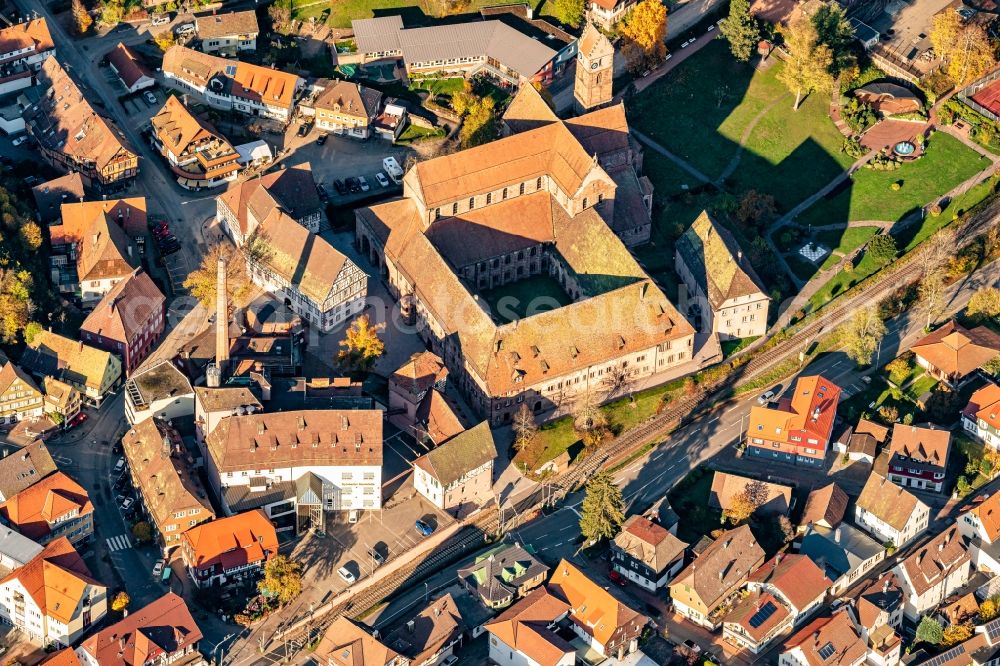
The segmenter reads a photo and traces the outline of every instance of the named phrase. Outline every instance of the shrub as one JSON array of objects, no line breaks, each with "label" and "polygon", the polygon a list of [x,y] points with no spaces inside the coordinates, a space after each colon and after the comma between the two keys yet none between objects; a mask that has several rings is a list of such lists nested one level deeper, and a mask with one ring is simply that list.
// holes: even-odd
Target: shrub
[{"label": "shrub", "polygon": [[898,191],[901,189],[902,185],[901,181],[893,181],[895,182],[891,183],[890,188],[893,191]]}]

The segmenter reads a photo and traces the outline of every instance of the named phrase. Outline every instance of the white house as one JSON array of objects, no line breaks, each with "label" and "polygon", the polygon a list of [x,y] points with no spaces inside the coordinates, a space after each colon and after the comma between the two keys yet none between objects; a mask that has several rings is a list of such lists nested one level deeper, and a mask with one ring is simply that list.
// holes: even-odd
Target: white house
[{"label": "white house", "polygon": [[0,622],[19,628],[31,643],[42,646],[49,645],[64,647],[76,642],[93,624],[100,622],[107,612],[107,588],[92,577],[86,565],[66,537],[60,537],[50,543],[26,564],[0,580]]},{"label": "white house", "polygon": [[[207,478],[230,513],[267,506],[279,502],[301,502],[306,490],[318,496],[313,500],[325,511],[380,509],[382,500],[382,412],[378,410],[336,410],[332,409],[251,414],[223,418],[206,438],[207,454],[205,458]],[[319,482],[321,488],[299,489],[295,484],[310,474]],[[283,489],[290,490],[290,496],[278,497]]]},{"label": "white house", "polygon": [[[818,618],[807,625],[785,642],[785,650],[779,654],[778,666],[821,666],[825,664],[835,664],[839,666],[859,666],[865,663],[868,652],[864,641],[846,609],[842,609],[829,616]],[[831,659],[836,654],[836,660]]]},{"label": "white house", "polygon": [[927,529],[929,520],[929,507],[909,492],[876,473],[872,473],[856,503],[855,510],[855,521],[858,526],[873,536],[882,543],[891,543],[898,548],[903,547]]},{"label": "white house", "polygon": [[571,644],[557,634],[557,624],[569,614],[570,609],[567,603],[550,593],[543,587],[539,587],[485,625],[489,636],[489,657],[491,662],[503,666],[574,666],[576,659],[576,650]]},{"label": "white house", "polygon": [[40,18],[22,22],[0,29],[0,84],[0,94],[5,94],[31,86],[34,80],[33,73],[39,71],[43,61],[56,53],[55,46],[44,18]]},{"label": "white house", "polygon": [[254,9],[219,14],[214,12],[210,15],[195,17],[195,28],[204,52],[209,53],[217,51],[229,55],[235,55],[241,51],[248,51],[252,52],[256,50],[256,40],[259,33],[258,21]]},{"label": "white house", "polygon": [[976,569],[983,569],[1000,574],[1000,493],[995,492],[990,496],[974,500],[971,506],[965,507],[957,521],[958,529],[968,541],[969,552]]},{"label": "white house", "polygon": [[120,42],[107,55],[109,66],[129,93],[135,93],[143,89],[153,87],[156,83],[152,73],[144,66],[137,55],[127,46]]},{"label": "white house", "polygon": [[778,553],[753,573],[747,581],[747,588],[752,591],[771,594],[779,598],[788,605],[795,625],[799,625],[815,611],[819,608],[833,583],[825,574],[823,570],[806,555]]},{"label": "white house", "polygon": [[274,211],[280,210],[313,234],[318,233],[322,218],[323,205],[318,195],[310,164],[306,163],[289,168],[283,168],[261,176],[230,185],[224,193],[216,199],[217,216],[226,234],[240,247],[245,243]]},{"label": "white house", "polygon": [[904,592],[904,615],[914,623],[926,612],[934,608],[970,580],[971,558],[964,545],[962,536],[957,525],[952,525],[914,552],[905,560],[894,567],[893,571],[899,579]]},{"label": "white house", "polygon": [[203,454],[208,452],[204,447],[205,439],[224,418],[262,411],[263,407],[257,397],[248,387],[223,387],[219,388],[195,387],[195,419],[196,437]]},{"label": "white house", "polygon": [[614,570],[629,580],[652,592],[664,587],[683,567],[687,544],[680,540],[666,529],[643,516],[633,515],[627,518],[618,534],[611,543],[611,565]]},{"label": "white house", "polygon": [[413,461],[414,474],[413,481],[415,490],[440,509],[451,512],[471,511],[480,507],[492,499],[493,467],[497,452],[488,421],[483,421],[476,426],[458,434]]},{"label": "white house", "polygon": [[195,414],[195,395],[194,390],[186,376],[169,360],[162,360],[133,374],[125,383],[125,412],[128,422],[133,425],[150,418],[156,417],[166,421]]}]

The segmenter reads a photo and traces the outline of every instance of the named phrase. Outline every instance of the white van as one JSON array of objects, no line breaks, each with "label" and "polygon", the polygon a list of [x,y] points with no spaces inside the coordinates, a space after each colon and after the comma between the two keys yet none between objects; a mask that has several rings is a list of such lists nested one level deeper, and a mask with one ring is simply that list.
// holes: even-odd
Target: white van
[{"label": "white van", "polygon": [[153,14],[151,18],[151,22],[153,26],[159,26],[168,24],[170,22],[170,18],[169,14]]},{"label": "white van", "polygon": [[403,175],[403,171],[395,157],[390,156],[383,159],[383,168],[385,171],[393,181],[398,184]]}]

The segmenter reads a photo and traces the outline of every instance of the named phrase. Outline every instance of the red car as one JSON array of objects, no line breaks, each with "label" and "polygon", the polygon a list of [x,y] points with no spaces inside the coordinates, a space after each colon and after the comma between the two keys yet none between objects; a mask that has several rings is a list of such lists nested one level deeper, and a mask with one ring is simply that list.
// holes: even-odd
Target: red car
[{"label": "red car", "polygon": [[626,578],[617,571],[611,570],[609,573],[609,578],[616,584],[620,586],[625,586],[627,582]]},{"label": "red car", "polygon": [[69,421],[66,427],[71,428],[78,426],[88,420],[88,415],[82,412],[79,412]]}]

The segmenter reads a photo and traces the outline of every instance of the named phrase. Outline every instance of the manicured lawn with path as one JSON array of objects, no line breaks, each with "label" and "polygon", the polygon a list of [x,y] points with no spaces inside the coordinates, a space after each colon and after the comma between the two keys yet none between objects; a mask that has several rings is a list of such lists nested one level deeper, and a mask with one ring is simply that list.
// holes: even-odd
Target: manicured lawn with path
[{"label": "manicured lawn with path", "polygon": [[774,67],[763,73],[757,73],[750,65],[734,61],[724,41],[715,41],[628,102],[630,122],[638,128],[712,178],[717,178],[735,154],[741,134],[755,116],[770,103],[785,93],[784,87],[776,80]]},{"label": "manicured lawn with path", "polygon": [[[868,220],[896,221],[948,191],[988,166],[988,161],[950,135],[939,132],[930,139],[925,156],[894,171],[880,171],[864,168],[854,174],[852,185],[830,199],[822,199],[798,216],[796,221],[802,225],[817,225]],[[891,183],[902,181],[902,187],[897,192],[890,189]]]}]

